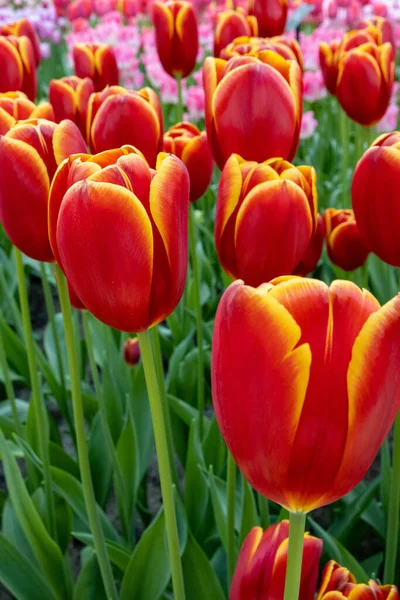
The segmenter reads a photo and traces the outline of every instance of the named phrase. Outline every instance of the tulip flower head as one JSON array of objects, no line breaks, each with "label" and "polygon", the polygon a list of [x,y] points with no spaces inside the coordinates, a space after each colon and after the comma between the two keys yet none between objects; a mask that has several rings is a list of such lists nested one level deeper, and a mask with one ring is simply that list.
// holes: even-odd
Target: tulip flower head
[{"label": "tulip flower head", "polygon": [[5,36],[13,36],[17,37],[26,36],[30,40],[32,47],[35,59],[35,63],[36,67],[40,64],[41,57],[40,42],[39,38],[31,22],[27,19],[22,19],[16,22],[4,24],[0,26],[0,35]]},{"label": "tulip flower head", "polygon": [[206,191],[211,181],[213,170],[213,159],[208,145],[206,132],[202,132],[195,126],[188,122],[182,122],[170,128],[164,135],[164,151],[175,155],[182,160],[188,170],[190,178],[190,200],[193,202],[200,198]]},{"label": "tulip flower head", "polygon": [[380,136],[364,154],[357,165],[354,173],[351,192],[352,196],[352,204],[359,230],[366,243],[379,258],[389,264],[400,267],[400,240],[399,236],[400,218],[400,204],[398,192],[400,181],[400,131]]},{"label": "tulip flower head", "polygon": [[389,585],[379,586],[375,581],[370,580],[368,584],[357,584],[355,577],[348,569],[341,566],[333,560],[328,563],[324,569],[320,589],[316,600],[344,600],[349,597],[352,600],[400,600],[400,595],[395,585]]},{"label": "tulip flower head", "polygon": [[256,18],[252,16],[246,16],[243,10],[240,9],[236,10],[226,10],[218,14],[218,18],[214,36],[214,57],[220,57],[222,51],[236,39],[240,37],[245,37],[249,38],[258,34],[258,28]]},{"label": "tulip flower head", "polygon": [[75,72],[76,76],[82,79],[88,77],[93,80],[96,91],[102,91],[107,85],[111,86],[118,85],[119,81],[119,73],[114,51],[108,44],[91,44],[77,43],[73,48],[73,57]]},{"label": "tulip flower head", "polygon": [[155,31],[157,49],[159,58],[164,69],[168,74],[175,78],[179,77],[182,78],[187,77],[195,68],[198,49],[198,37],[197,18],[191,3],[183,0],[169,0],[165,3],[158,0],[153,3],[152,14]]},{"label": "tulip flower head", "polygon": [[259,35],[266,37],[270,37],[282,34],[285,28],[288,9],[288,0],[249,0],[249,15],[254,15],[257,19]]},{"label": "tulip flower head", "polygon": [[50,81],[49,88],[49,99],[54,111],[56,123],[64,119],[70,119],[78,126],[82,134],[86,137],[86,129],[87,113],[89,98],[94,91],[94,82],[88,77],[82,79],[75,76],[72,76],[59,79],[54,79]]},{"label": "tulip flower head", "polygon": [[128,338],[125,342],[123,348],[123,354],[126,364],[132,367],[138,363],[140,359],[140,350],[139,341],[137,337],[132,338]]},{"label": "tulip flower head", "polygon": [[268,50],[259,52],[258,57],[246,56],[233,58],[228,61],[207,57],[203,69],[203,78],[205,93],[205,111],[208,140],[216,163],[221,169],[231,154],[237,153],[245,159],[260,162],[278,156],[290,161],[294,156],[299,142],[302,108],[302,75],[300,65],[294,60],[287,60],[275,52]]},{"label": "tulip flower head", "polygon": [[324,212],[324,217],[328,255],[332,263],[347,271],[352,271],[364,265],[370,250],[360,233],[355,219],[353,210],[349,209],[339,209],[329,208]]},{"label": "tulip flower head", "polygon": [[5,135],[18,121],[30,119],[46,119],[54,122],[54,112],[52,106],[46,102],[36,105],[28,99],[26,95],[22,92],[8,92],[0,94],[0,135]]},{"label": "tulip flower head", "polygon": [[[263,600],[267,598],[274,598],[274,600],[283,600],[288,550],[289,522],[285,520],[277,524],[269,526],[264,532],[260,527],[254,527],[249,533],[244,541],[239,554],[228,600]],[[305,533],[304,540],[303,559],[299,600],[313,600],[317,582],[319,566],[319,561],[322,551],[322,540]]]},{"label": "tulip flower head", "polygon": [[37,87],[36,68],[34,49],[29,38],[25,36],[17,37],[11,35],[9,36],[0,36],[0,64],[8,67],[0,69],[0,93],[11,91],[23,91],[31,101],[35,101]]},{"label": "tulip flower head", "polygon": [[231,453],[247,481],[260,493],[290,510],[306,512],[335,501],[346,494],[362,480],[390,429],[400,405],[400,294],[382,307],[371,294],[348,281],[334,281],[329,288],[323,281],[293,277],[283,277],[256,288],[244,285],[242,281],[232,283],[222,297],[215,320],[212,350],[212,392],[215,411],[220,430]]},{"label": "tulip flower head", "polygon": [[239,56],[256,56],[264,50],[271,50],[277,53],[287,60],[296,60],[303,70],[303,59],[301,49],[299,44],[295,39],[287,38],[283,36],[278,36],[271,38],[249,37],[243,36],[237,38],[223,49],[220,53],[220,57],[226,60]]},{"label": "tulip flower head", "polygon": [[91,156],[70,157],[61,164],[53,180],[49,198],[49,232],[50,242],[56,259],[83,305],[101,321],[119,330],[141,332],[162,321],[174,310],[180,299],[184,288],[187,269],[187,229],[189,201],[189,177],[186,167],[177,157],[161,153],[158,158],[156,171],[150,169],[142,154],[132,147],[127,146]]}]

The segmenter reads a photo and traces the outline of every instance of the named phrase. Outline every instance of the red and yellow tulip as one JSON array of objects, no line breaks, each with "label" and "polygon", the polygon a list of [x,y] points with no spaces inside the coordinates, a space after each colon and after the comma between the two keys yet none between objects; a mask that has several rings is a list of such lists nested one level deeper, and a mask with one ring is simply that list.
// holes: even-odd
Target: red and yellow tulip
[{"label": "red and yellow tulip", "polygon": [[164,151],[175,155],[182,160],[188,170],[190,178],[190,200],[193,202],[200,198],[206,191],[211,181],[213,170],[213,159],[208,145],[206,132],[202,132],[194,125],[188,122],[181,122],[169,129],[164,136]]},{"label": "red and yellow tulip", "polygon": [[[229,596],[229,600],[262,600],[266,599],[283,600],[288,551],[289,522],[285,520],[263,531],[260,527],[254,527],[249,533],[244,541],[238,558]],[[305,533],[304,540],[303,559],[299,600],[313,600],[317,582],[319,566],[319,561],[322,551],[322,541]]]},{"label": "red and yellow tulip", "polygon": [[267,37],[281,35],[285,28],[288,9],[288,0],[249,0],[249,15],[255,16],[257,20],[259,36]]},{"label": "red and yellow tulip", "polygon": [[35,59],[35,63],[37,67],[40,63],[41,58],[40,41],[36,31],[31,23],[28,19],[22,19],[16,22],[4,24],[0,27],[0,35],[5,36],[13,36],[18,37],[25,36],[30,39]]},{"label": "red and yellow tulip", "polygon": [[349,209],[340,209],[328,208],[324,214],[325,229],[328,255],[333,264],[338,266],[345,271],[352,271],[364,265],[370,250],[359,231],[353,210]]},{"label": "red and yellow tulip", "polygon": [[323,281],[293,277],[283,277],[255,289],[239,281],[232,283],[222,297],[215,320],[212,350],[212,391],[214,407],[221,432],[230,451],[247,481],[260,493],[290,510],[306,512],[337,500],[349,492],[364,477],[392,425],[400,404],[400,294],[382,307],[371,294],[348,281],[334,281],[329,288]]},{"label": "red and yellow tulip", "polygon": [[28,37],[24,36],[18,37],[11,36],[0,36],[0,64],[4,66],[0,70],[0,93],[12,91],[21,91],[26,94],[29,99],[35,101],[37,87],[36,68],[34,49]]},{"label": "red and yellow tulip", "polygon": [[96,91],[102,91],[107,85],[111,86],[118,85],[119,81],[119,72],[114,52],[111,46],[104,44],[90,44],[78,43],[74,45],[72,54],[74,63],[75,72],[76,76],[83,79],[87,77],[93,80]]},{"label": "red and yellow tulip", "polygon": [[8,92],[0,94],[0,135],[4,135],[15,125],[17,121],[40,118],[54,121],[54,112],[51,104],[46,102],[36,105],[31,101],[27,97],[23,92]]},{"label": "red and yellow tulip", "polygon": [[82,79],[75,76],[72,76],[59,79],[54,79],[50,81],[49,88],[49,99],[54,111],[56,123],[66,119],[72,120],[79,128],[82,134],[86,137],[86,127],[88,104],[91,94],[94,93],[94,82],[88,77]]},{"label": "red and yellow tulip", "polygon": [[255,17],[248,16],[240,9],[236,10],[226,10],[218,14],[218,18],[214,36],[214,57],[220,57],[222,51],[237,38],[245,36],[244,37],[249,38],[253,36],[257,36],[258,32],[257,22]]},{"label": "red and yellow tulip", "polygon": [[309,244],[300,262],[296,267],[293,272],[294,275],[305,276],[314,271],[317,267],[320,260],[325,239],[325,225],[322,216],[318,213],[316,230],[312,236]]},{"label": "red and yellow tulip", "polygon": [[13,244],[28,256],[37,260],[50,262],[54,259],[49,241],[47,220],[48,198],[51,181],[58,164],[66,157],[76,152],[86,151],[85,143],[75,124],[69,121],[63,121],[59,125],[43,119],[32,119],[19,122],[7,132],[5,136],[0,136],[0,160],[2,167],[2,174],[0,178],[0,219],[5,231]]},{"label": "red and yellow tulip", "polygon": [[303,59],[301,49],[299,44],[295,39],[287,38],[283,36],[279,36],[271,38],[250,37],[243,36],[235,39],[220,52],[220,57],[226,60],[234,57],[243,56],[257,56],[262,50],[271,50],[276,52],[284,58],[290,60],[296,60],[303,70]]},{"label": "red and yellow tulip", "polygon": [[248,285],[258,285],[280,275],[291,274],[302,259],[317,228],[317,198],[315,169],[307,166],[297,167],[281,159],[271,159],[261,164],[245,161],[239,155],[232,155],[228,160],[222,172],[217,198],[215,226],[215,240],[218,257],[225,271],[234,279],[243,279]]},{"label": "red and yellow tulip", "polygon": [[150,88],[144,88],[138,91],[130,91],[118,86],[111,86],[99,93],[92,94],[89,100],[87,119],[87,140],[92,152],[97,153],[127,145],[132,145],[141,151],[151,167],[155,166],[158,152],[162,150],[163,144],[163,122],[161,106],[157,94]]},{"label": "red and yellow tulip", "polygon": [[395,585],[389,585],[379,586],[375,581],[370,580],[368,584],[357,584],[356,580],[352,573],[346,568],[341,566],[334,561],[330,561],[323,570],[322,581],[317,598],[316,600],[344,600],[349,597],[352,600],[400,600],[400,595]]},{"label": "red and yellow tulip", "polygon": [[195,68],[198,49],[198,39],[197,18],[191,3],[183,0],[168,0],[166,3],[156,0],[153,5],[152,10],[152,16],[155,32],[158,55],[165,71],[173,77],[187,77]]},{"label": "red and yellow tulip", "polygon": [[178,304],[184,288],[187,269],[187,236],[189,197],[189,178],[186,167],[177,157],[161,153],[158,158],[156,171],[150,168],[141,154],[134,147],[127,146],[92,156],[71,157],[61,164],[53,180],[49,201],[49,237],[54,254],[80,300],[98,319],[115,328],[125,331],[143,331],[165,319]]},{"label": "red and yellow tulip", "polygon": [[400,183],[400,131],[380,136],[364,154],[357,165],[354,173],[351,192],[352,196],[352,204],[359,230],[366,243],[377,256],[387,263],[400,267],[400,205],[398,195]]},{"label": "red and yellow tulip", "polygon": [[[266,49],[255,56],[236,57],[226,61],[209,57],[204,61],[203,78],[205,93],[205,111],[208,140],[216,163],[221,169],[231,154],[235,152],[245,159],[260,162],[278,156],[291,161],[296,152],[299,140],[302,111],[302,75],[300,65],[294,60],[287,60],[275,52]],[[260,90],[268,90],[268,93],[260,93]]]}]

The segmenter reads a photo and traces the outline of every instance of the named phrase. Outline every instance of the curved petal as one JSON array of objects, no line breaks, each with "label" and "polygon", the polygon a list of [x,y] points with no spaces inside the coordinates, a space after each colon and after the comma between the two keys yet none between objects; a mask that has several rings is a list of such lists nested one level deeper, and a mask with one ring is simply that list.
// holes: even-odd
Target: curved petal
[{"label": "curved petal", "polygon": [[87,77],[93,78],[95,74],[95,69],[93,52],[90,49],[86,44],[75,44],[72,51],[72,55],[74,63],[75,72],[77,76],[82,78]]},{"label": "curved petal", "polygon": [[242,588],[243,580],[256,552],[261,540],[263,537],[263,531],[261,527],[253,527],[245,539],[242,545],[237,561],[233,577],[229,596],[229,600],[240,600],[244,597]]},{"label": "curved petal", "polygon": [[22,89],[23,77],[23,66],[18,52],[14,45],[5,37],[0,37],[0,63],[3,67],[0,71],[0,92],[5,92]]},{"label": "curved petal", "polygon": [[55,159],[58,165],[66,158],[75,154],[85,154],[87,151],[87,146],[77,126],[71,120],[63,120],[55,128],[53,136],[53,148]]},{"label": "curved petal", "polygon": [[200,198],[207,190],[212,178],[214,165],[213,160],[208,143],[206,133],[202,132],[191,140],[184,148],[181,157],[188,170],[190,178],[190,200],[193,202]]},{"label": "curved petal", "polygon": [[58,123],[64,119],[69,119],[75,122],[77,109],[75,90],[65,82],[61,80],[54,80],[56,79],[50,81],[49,88],[49,98],[50,102],[53,107],[56,121]]}]

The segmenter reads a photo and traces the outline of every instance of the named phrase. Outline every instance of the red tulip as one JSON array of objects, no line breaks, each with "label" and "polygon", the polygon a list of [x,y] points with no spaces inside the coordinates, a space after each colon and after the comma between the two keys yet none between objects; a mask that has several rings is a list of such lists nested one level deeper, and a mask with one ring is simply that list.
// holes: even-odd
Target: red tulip
[{"label": "red tulip", "polygon": [[190,179],[190,200],[193,202],[200,198],[206,191],[211,181],[213,170],[213,159],[208,145],[206,132],[202,132],[195,126],[187,122],[182,122],[170,128],[164,135],[164,151],[175,155],[183,161],[188,170]]},{"label": "red tulip", "polygon": [[4,24],[0,27],[0,35],[5,36],[13,36],[18,37],[25,36],[30,39],[35,59],[35,63],[37,67],[40,63],[41,58],[40,41],[36,31],[31,23],[28,19],[22,19],[16,22]]},{"label": "red tulip", "polygon": [[[259,53],[258,58],[248,56],[233,58],[228,61],[209,57],[205,60],[203,72],[205,95],[205,110],[208,140],[216,163],[221,169],[232,153],[240,154],[244,159],[260,162],[278,156],[291,161],[298,147],[302,110],[302,78],[301,69],[295,60],[286,60],[275,52],[266,50]],[[259,90],[269,90],[262,95]]]},{"label": "red tulip", "polygon": [[237,38],[245,36],[249,38],[258,34],[257,22],[255,17],[245,15],[243,11],[238,9],[239,10],[226,10],[218,14],[218,19],[214,37],[214,56],[219,57],[222,51]]},{"label": "red tulip", "polygon": [[[238,559],[228,600],[283,600],[288,550],[289,522],[286,520],[269,527],[264,531],[259,527],[254,527],[247,536],[243,543]],[[304,536],[304,544],[301,581],[299,600],[313,600],[317,582],[320,558],[322,550],[322,540],[311,536],[307,532]]]},{"label": "red tulip", "polygon": [[340,209],[328,208],[324,213],[327,247],[327,252],[330,259],[334,264],[346,271],[352,271],[364,265],[370,251],[359,231],[354,214],[353,210],[349,209]]},{"label": "red tulip", "polygon": [[30,100],[34,101],[36,96],[37,83],[36,76],[36,68],[34,50],[28,37],[24,36],[20,37],[10,36],[0,36],[0,64],[4,66],[0,71],[0,93],[11,91],[21,91],[25,93]]},{"label": "red tulip", "polygon": [[195,68],[198,49],[198,38],[197,19],[192,4],[183,0],[168,0],[166,3],[156,0],[153,5],[153,11],[152,15],[155,31],[157,49],[160,60],[165,71],[173,77],[187,77]]},{"label": "red tulip", "polygon": [[122,146],[126,144],[133,145],[143,153],[150,166],[155,166],[158,152],[163,148],[163,123],[161,106],[157,94],[150,88],[144,88],[138,91],[128,91],[121,87],[113,86],[93,95],[89,99],[87,122],[87,137],[90,148],[96,153]]},{"label": "red tulip", "polygon": [[67,10],[67,14],[70,21],[73,21],[81,18],[85,19],[89,19],[93,11],[93,0],[75,0],[69,4]]},{"label": "red tulip", "polygon": [[260,493],[290,510],[306,512],[337,500],[349,492],[364,477],[382,443],[388,434],[400,405],[400,294],[382,307],[369,292],[348,281],[334,281],[329,288],[323,281],[292,277],[284,277],[255,289],[239,281],[232,283],[222,297],[215,320],[212,351],[212,391],[214,407],[221,432],[230,451],[247,481]]},{"label": "red tulip", "polygon": [[359,25],[360,29],[365,29],[373,35],[375,42],[379,45],[388,42],[392,45],[394,55],[396,55],[396,46],[394,34],[394,30],[392,24],[388,19],[381,16],[373,16],[370,20],[364,21]]},{"label": "red tulip", "polygon": [[400,595],[396,587],[392,585],[379,586],[375,581],[370,580],[368,585],[362,584],[357,584],[355,578],[347,568],[342,567],[334,561],[330,561],[326,566],[323,573],[322,581],[318,595],[316,600],[344,600],[349,597],[352,600],[400,600]]},{"label": "red tulip", "polygon": [[7,132],[5,136],[0,136],[0,162],[2,166],[2,174],[0,178],[0,219],[5,231],[13,244],[28,256],[37,260],[51,262],[54,258],[50,246],[48,234],[47,215],[48,199],[50,184],[58,163],[71,154],[84,151],[86,147],[78,128],[71,121],[63,121],[59,125],[43,119],[32,119],[19,122]]},{"label": "red tulip", "polygon": [[89,44],[77,43],[73,48],[73,57],[75,72],[79,78],[84,78],[88,77],[93,80],[96,91],[101,91],[108,85],[118,85],[119,79],[119,72],[114,52],[110,45],[104,44]]},{"label": "red tulip", "polygon": [[74,76],[57,79],[50,80],[49,89],[49,99],[54,109],[56,123],[64,119],[70,119],[77,125],[84,136],[86,136],[86,128],[88,104],[91,94],[94,93],[94,85],[92,80],[88,76],[84,79]]},{"label": "red tulip", "polygon": [[135,366],[139,362],[140,358],[140,350],[139,341],[137,337],[133,338],[128,338],[125,342],[123,348],[123,354],[125,362],[130,366]]},{"label": "red tulip", "polygon": [[287,38],[283,36],[279,36],[271,38],[264,38],[243,36],[237,38],[223,49],[220,53],[220,57],[226,60],[239,56],[257,56],[262,51],[267,50],[271,50],[277,53],[287,60],[296,60],[303,70],[303,59],[301,49],[299,43],[294,39]]},{"label": "red tulip", "polygon": [[149,168],[145,160],[134,147],[126,147],[91,156],[68,159],[61,164],[54,178],[49,199],[49,235],[54,254],[80,300],[97,318],[112,327],[125,331],[143,331],[165,319],[178,304],[184,288],[187,269],[187,230],[189,199],[189,177],[185,166],[176,156],[159,154],[156,171]]},{"label": "red tulip", "polygon": [[359,230],[366,243],[377,256],[389,264],[400,267],[400,205],[398,197],[398,191],[400,183],[400,132],[381,135],[365,153],[358,163],[354,173],[352,185],[352,203]]},{"label": "red tulip", "polygon": [[295,167],[289,163],[280,159],[272,159],[263,163],[247,162],[237,155],[232,155],[228,160],[222,172],[216,204],[215,237],[217,253],[222,266],[231,277],[242,279],[250,285],[258,285],[280,275],[291,274],[305,254],[317,225],[317,199],[315,170],[311,167]]},{"label": "red tulip", "polygon": [[300,262],[293,271],[293,274],[301,276],[305,276],[312,272],[316,269],[322,253],[323,245],[325,238],[325,225],[322,216],[318,213],[316,230],[312,236],[308,246]]},{"label": "red tulip", "polygon": [[118,8],[123,15],[124,17],[128,18],[136,16],[136,15],[139,11],[139,4],[138,0],[118,0]]},{"label": "red tulip", "polygon": [[46,102],[36,105],[28,99],[26,95],[22,92],[8,92],[0,94],[0,135],[4,135],[19,121],[29,119],[38,119],[40,118],[54,121],[54,114],[52,106]]},{"label": "red tulip", "polygon": [[270,37],[282,34],[285,28],[287,16],[288,6],[287,0],[249,0],[249,14],[255,16],[257,20],[259,35],[266,37]]}]

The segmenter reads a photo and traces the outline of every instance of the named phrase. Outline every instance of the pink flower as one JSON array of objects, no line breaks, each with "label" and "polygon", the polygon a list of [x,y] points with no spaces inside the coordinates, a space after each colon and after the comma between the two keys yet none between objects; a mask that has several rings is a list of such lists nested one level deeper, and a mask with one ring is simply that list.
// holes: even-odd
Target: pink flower
[{"label": "pink flower", "polygon": [[378,133],[382,133],[394,131],[397,129],[398,115],[399,111],[399,107],[395,104],[390,104],[385,114],[382,118],[376,125],[376,129]]},{"label": "pink flower", "polygon": [[315,71],[305,71],[303,78],[303,82],[304,90],[303,88],[304,99],[310,102],[314,102],[322,99],[327,96],[327,91],[325,87],[322,72],[319,70]]},{"label": "pink flower", "polygon": [[300,136],[301,139],[307,139],[311,137],[314,133],[318,125],[318,121],[315,119],[313,111],[307,111],[303,114],[302,118]]},{"label": "pink flower", "polygon": [[205,101],[204,90],[201,84],[197,86],[192,86],[188,88],[186,94],[185,99],[185,103],[188,111],[185,117],[188,121],[195,122],[204,119]]}]

